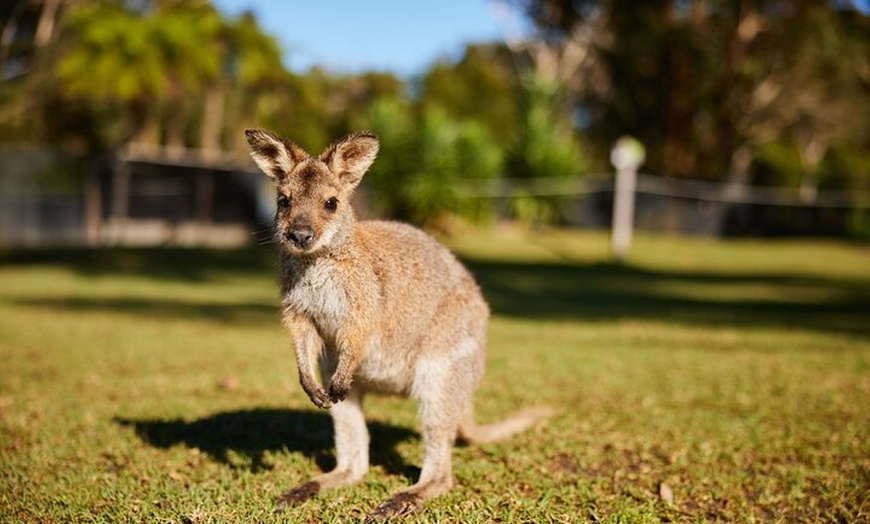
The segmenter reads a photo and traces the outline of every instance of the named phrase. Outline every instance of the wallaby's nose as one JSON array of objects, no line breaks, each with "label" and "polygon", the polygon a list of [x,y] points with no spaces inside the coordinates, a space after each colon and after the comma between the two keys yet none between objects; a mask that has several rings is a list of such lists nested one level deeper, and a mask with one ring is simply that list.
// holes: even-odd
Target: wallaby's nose
[{"label": "wallaby's nose", "polygon": [[300,227],[296,227],[286,232],[286,238],[298,246],[303,248],[308,246],[311,242],[314,236],[313,230],[307,226],[302,226]]}]

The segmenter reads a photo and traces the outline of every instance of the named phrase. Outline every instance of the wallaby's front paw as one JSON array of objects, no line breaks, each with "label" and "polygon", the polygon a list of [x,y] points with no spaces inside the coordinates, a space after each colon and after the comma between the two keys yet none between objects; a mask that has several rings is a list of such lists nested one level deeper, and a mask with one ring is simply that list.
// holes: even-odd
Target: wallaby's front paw
[{"label": "wallaby's front paw", "polygon": [[329,389],[329,397],[333,403],[338,403],[344,401],[347,397],[351,388],[351,382],[347,381],[335,380],[333,379],[330,384]]},{"label": "wallaby's front paw", "polygon": [[331,399],[329,394],[322,388],[319,387],[307,392],[312,402],[319,408],[324,409],[328,409],[332,407],[333,403]]},{"label": "wallaby's front paw", "polygon": [[333,403],[330,399],[330,397],[321,385],[320,383],[310,376],[300,373],[300,383],[303,389],[312,401],[314,405],[322,409],[329,409]]}]

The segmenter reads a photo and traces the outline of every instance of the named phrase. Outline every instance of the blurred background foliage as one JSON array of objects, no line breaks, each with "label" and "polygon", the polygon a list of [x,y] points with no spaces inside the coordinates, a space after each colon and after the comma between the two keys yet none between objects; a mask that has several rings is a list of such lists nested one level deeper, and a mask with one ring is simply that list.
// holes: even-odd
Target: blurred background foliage
[{"label": "blurred background foliage", "polygon": [[[458,61],[442,60],[415,78],[399,78],[389,73],[339,74],[316,68],[303,73],[286,70],[277,40],[263,31],[251,13],[230,19],[204,0],[6,0],[0,7],[0,144],[51,145],[87,159],[110,155],[130,142],[245,156],[241,130],[256,125],[291,138],[310,151],[318,151],[337,135],[368,127],[380,135],[383,151],[367,182],[377,213],[433,225],[456,216],[471,221],[491,221],[497,201],[459,197],[466,189],[505,180],[562,179],[608,169],[608,151],[617,137],[631,133],[648,147],[645,171],[673,177],[768,185],[794,189],[810,200],[818,189],[865,190],[870,186],[868,143],[870,64],[868,17],[846,2],[829,0],[512,0],[505,2],[532,22],[534,33],[505,41],[470,45]],[[532,223],[556,219],[547,197],[512,198],[512,216]]]}]

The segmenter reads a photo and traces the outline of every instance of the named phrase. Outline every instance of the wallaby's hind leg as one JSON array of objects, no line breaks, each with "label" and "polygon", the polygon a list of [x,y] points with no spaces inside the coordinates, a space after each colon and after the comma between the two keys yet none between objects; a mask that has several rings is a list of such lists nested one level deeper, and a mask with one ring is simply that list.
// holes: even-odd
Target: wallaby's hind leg
[{"label": "wallaby's hind leg", "polygon": [[424,443],[424,454],[420,477],[417,483],[399,492],[369,515],[369,520],[379,520],[414,514],[422,509],[424,501],[438,496],[448,491],[453,484],[451,456],[460,421],[464,413],[463,405],[470,401],[479,376],[476,372],[479,355],[479,340],[467,339],[456,346],[453,352],[445,354],[429,354],[418,361],[412,395],[419,401],[419,413]]},{"label": "wallaby's hind leg", "polygon": [[366,474],[369,464],[369,437],[362,408],[362,395],[358,388],[352,388],[347,399],[331,407],[330,412],[334,427],[337,464],[333,470],[318,476],[284,493],[280,499],[281,506],[302,503],[314,497],[322,490],[355,483]]},{"label": "wallaby's hind leg", "polygon": [[450,429],[443,427],[427,427],[424,423],[423,430],[423,436],[425,444],[423,463],[419,480],[412,486],[397,493],[368,516],[367,521],[387,519],[411,515],[417,513],[422,510],[424,501],[438,496],[448,491],[452,485],[451,454],[457,426],[453,425]]}]

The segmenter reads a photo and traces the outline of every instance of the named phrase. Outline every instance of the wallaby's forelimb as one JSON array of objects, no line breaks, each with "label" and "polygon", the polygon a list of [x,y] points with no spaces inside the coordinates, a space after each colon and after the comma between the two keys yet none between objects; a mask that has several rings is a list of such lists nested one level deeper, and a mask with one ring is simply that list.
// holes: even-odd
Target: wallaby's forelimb
[{"label": "wallaby's forelimb", "polygon": [[329,409],[333,403],[330,396],[317,379],[317,362],[323,350],[323,341],[318,333],[314,324],[310,319],[302,315],[285,313],[284,323],[293,335],[295,352],[300,383],[303,389],[316,406],[323,409]]},{"label": "wallaby's forelimb", "polygon": [[[372,343],[372,329],[358,322],[353,322],[338,330],[336,343],[337,349],[337,356],[329,355],[328,357],[337,361],[328,383],[329,393],[331,400],[336,403],[340,402],[345,399],[351,389],[354,376],[367,349]],[[323,385],[327,385],[326,378]]]}]

